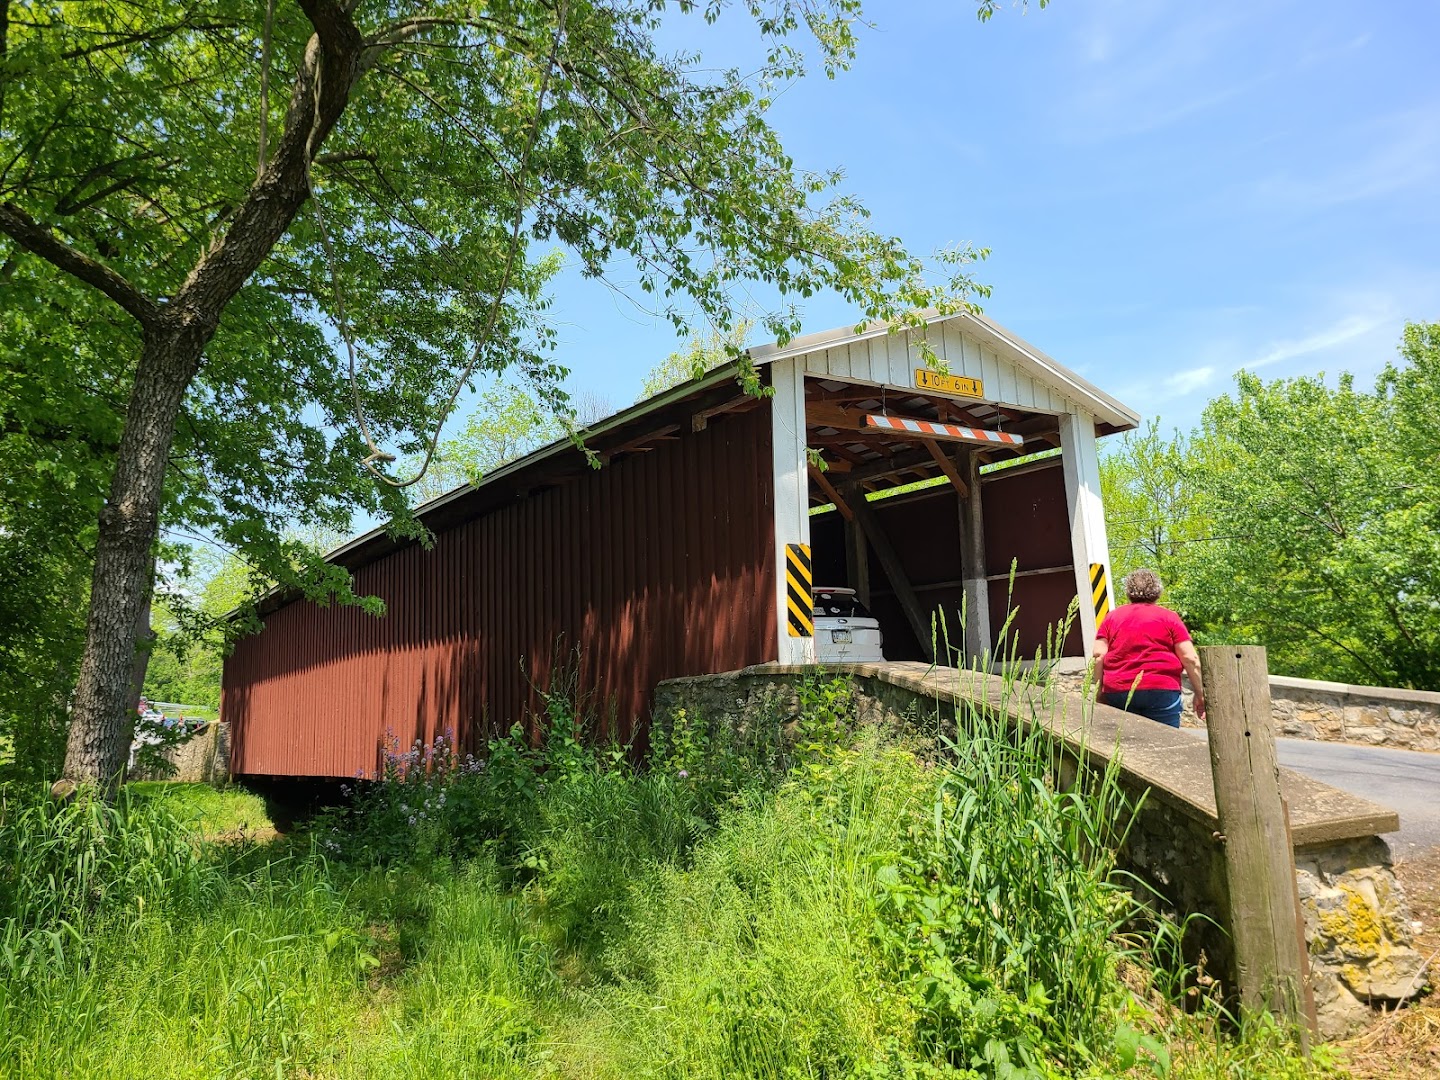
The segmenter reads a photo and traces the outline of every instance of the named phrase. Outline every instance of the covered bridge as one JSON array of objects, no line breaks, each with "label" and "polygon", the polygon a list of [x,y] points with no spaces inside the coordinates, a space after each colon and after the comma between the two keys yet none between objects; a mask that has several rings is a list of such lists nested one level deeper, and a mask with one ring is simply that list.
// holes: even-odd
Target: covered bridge
[{"label": "covered bridge", "polygon": [[[651,690],[661,680],[764,663],[814,661],[814,643],[792,609],[787,558],[811,561],[815,584],[856,587],[882,624],[887,660],[932,659],[932,626],[942,621],[953,649],[975,659],[992,649],[1012,607],[1008,647],[1032,655],[1079,596],[1078,617],[1062,644],[1063,655],[1084,655],[1107,597],[1108,555],[1098,473],[1097,437],[1137,426],[1138,415],[989,319],[965,313],[930,318],[924,331],[843,328],[749,351],[774,394],[760,399],[740,393],[732,364],[618,413],[588,430],[585,442],[605,463],[597,470],[569,442],[550,445],[422,506],[417,513],[436,537],[429,549],[373,531],[337,549],[329,558],[353,571],[356,591],[384,599],[386,616],[279,596],[266,604],[263,631],[241,641],[223,669],[222,715],[232,726],[232,771],[238,775],[342,777],[373,769],[388,738],[429,740],[447,731],[471,750],[531,713],[556,668],[578,658],[577,684],[622,740],[644,729]],[[944,374],[922,359],[922,337],[942,362]]]}]

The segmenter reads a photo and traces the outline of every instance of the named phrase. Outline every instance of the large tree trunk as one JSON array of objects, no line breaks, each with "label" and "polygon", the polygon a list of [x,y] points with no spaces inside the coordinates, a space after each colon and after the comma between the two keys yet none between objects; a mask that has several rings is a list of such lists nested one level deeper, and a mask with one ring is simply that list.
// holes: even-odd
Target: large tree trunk
[{"label": "large tree trunk", "polygon": [[87,626],[87,638],[74,699],[62,784],[66,790],[79,783],[98,783],[109,793],[118,784],[134,729],[134,680],[137,667],[137,624],[149,608],[162,488],[180,406],[209,334],[161,332],[146,333],[108,498],[101,511]]},{"label": "large tree trunk", "polygon": [[131,675],[131,690],[129,703],[133,714],[138,715],[138,704],[144,693],[144,686],[148,671],[148,666],[157,636],[151,624],[154,580],[154,564],[153,559],[150,571],[151,593],[137,618],[135,630],[136,636],[136,647]]}]

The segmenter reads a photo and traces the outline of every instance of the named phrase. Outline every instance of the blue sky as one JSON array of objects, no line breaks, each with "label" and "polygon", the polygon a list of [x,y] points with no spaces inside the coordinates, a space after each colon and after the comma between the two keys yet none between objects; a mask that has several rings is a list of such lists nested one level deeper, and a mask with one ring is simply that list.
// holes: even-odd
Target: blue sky
[{"label": "blue sky", "polygon": [[[1391,358],[1405,320],[1440,320],[1440,4],[1355,5],[1313,0],[1184,3],[1153,0],[1058,0],[1045,10],[1005,8],[989,23],[979,24],[970,1],[870,3],[857,63],[834,82],[812,75],[783,94],[771,117],[801,168],[843,167],[846,187],[869,205],[875,228],[900,236],[917,253],[965,242],[993,250],[976,275],[994,288],[985,312],[1164,426],[1192,427],[1207,399],[1227,390],[1242,366],[1270,377],[1351,370],[1365,383]],[[566,272],[555,289],[561,361],[573,370],[572,385],[602,394],[618,407],[633,400],[645,371],[677,345],[672,329],[604,287]],[[716,65],[754,60],[754,39],[742,14],[732,10],[712,29],[696,18],[675,21],[674,44],[702,50]],[[804,308],[807,331],[851,323],[857,315],[837,299],[821,297]]]}]

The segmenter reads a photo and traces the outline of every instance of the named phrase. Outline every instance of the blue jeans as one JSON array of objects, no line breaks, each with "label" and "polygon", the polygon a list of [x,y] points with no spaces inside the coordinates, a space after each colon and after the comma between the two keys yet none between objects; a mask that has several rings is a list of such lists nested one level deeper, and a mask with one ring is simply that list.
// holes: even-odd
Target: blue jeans
[{"label": "blue jeans", "polygon": [[1106,705],[1139,715],[1174,728],[1179,728],[1182,706],[1180,690],[1141,689],[1132,692],[1104,693],[1101,700]]}]

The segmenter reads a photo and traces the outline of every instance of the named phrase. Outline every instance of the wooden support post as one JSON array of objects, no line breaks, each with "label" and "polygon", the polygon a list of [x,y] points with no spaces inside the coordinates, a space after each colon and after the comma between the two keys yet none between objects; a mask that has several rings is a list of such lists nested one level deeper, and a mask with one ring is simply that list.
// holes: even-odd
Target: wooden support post
[{"label": "wooden support post", "polygon": [[1062,446],[1062,461],[1071,531],[1072,557],[1078,602],[1078,616],[1083,644],[1083,655],[1089,655],[1093,649],[1097,624],[1094,607],[1091,602],[1090,568],[1093,563],[1105,566],[1108,581],[1110,563],[1100,479],[1094,417],[1085,414],[1067,413],[1060,417],[1060,435]]},{"label": "wooden support post", "polygon": [[810,545],[809,493],[806,445],[806,407],[804,369],[792,358],[771,363],[769,371],[774,393],[770,400],[772,427],[772,477],[774,500],[775,611],[778,661],[785,664],[815,663],[814,638],[793,636],[789,633],[786,570],[786,551],[791,544]]},{"label": "wooden support post", "polygon": [[847,486],[842,492],[854,515],[854,520],[875,552],[927,660],[934,662],[935,658],[930,626],[917,595],[904,571],[902,563],[879,523],[877,515],[860,490]]},{"label": "wooden support post", "polygon": [[979,455],[970,449],[960,452],[960,470],[967,479],[968,492],[960,501],[960,560],[966,600],[966,620],[964,640],[968,662],[973,666],[980,664],[992,645],[989,603],[989,585],[986,572],[981,480],[979,470]]},{"label": "wooden support post", "polygon": [[1258,646],[1207,646],[1199,649],[1207,707],[1207,725],[1214,787],[1225,858],[1230,922],[1242,1008],[1251,1012],[1267,1010],[1295,1030],[1308,1050],[1305,997],[1309,960],[1300,947],[1296,927],[1294,857],[1280,791],[1265,648]]},{"label": "wooden support post", "polygon": [[861,604],[869,610],[871,604],[869,550],[864,534],[854,522],[853,517],[845,521],[844,527],[846,548],[847,584],[855,589]]}]

